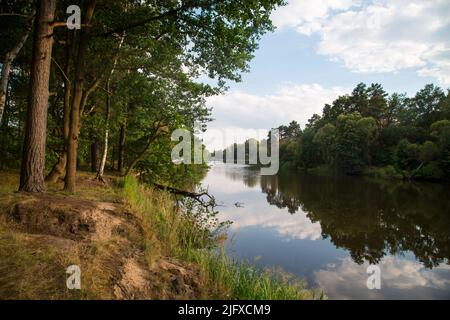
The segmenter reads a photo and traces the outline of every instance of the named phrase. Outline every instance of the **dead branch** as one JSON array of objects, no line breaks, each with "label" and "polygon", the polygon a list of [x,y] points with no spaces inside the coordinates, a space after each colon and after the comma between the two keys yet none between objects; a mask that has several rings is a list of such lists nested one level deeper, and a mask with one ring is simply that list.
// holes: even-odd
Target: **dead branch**
[{"label": "dead branch", "polygon": [[[213,208],[217,206],[215,198],[206,191],[198,193],[194,192],[191,192],[174,188],[173,187],[165,186],[159,184],[153,183],[153,186],[157,189],[164,191],[170,192],[172,194],[179,195],[185,197],[187,197],[193,199],[199,203],[202,206],[206,208],[210,208],[209,207]],[[205,197],[209,199],[209,201],[205,201],[202,197]]]}]

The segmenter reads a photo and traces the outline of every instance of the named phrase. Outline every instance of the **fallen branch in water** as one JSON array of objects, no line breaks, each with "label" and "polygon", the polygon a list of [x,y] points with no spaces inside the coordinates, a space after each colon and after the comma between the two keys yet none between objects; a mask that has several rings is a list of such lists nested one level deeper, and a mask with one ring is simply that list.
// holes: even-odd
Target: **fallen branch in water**
[{"label": "fallen branch in water", "polygon": [[[169,192],[173,194],[191,198],[198,202],[200,205],[206,208],[210,207],[213,208],[217,206],[214,196],[210,195],[207,191],[201,192],[199,193],[182,190],[167,186],[160,185],[155,183],[152,184],[155,188],[160,190]],[[210,200],[209,201],[205,201],[202,197],[206,197]]]}]

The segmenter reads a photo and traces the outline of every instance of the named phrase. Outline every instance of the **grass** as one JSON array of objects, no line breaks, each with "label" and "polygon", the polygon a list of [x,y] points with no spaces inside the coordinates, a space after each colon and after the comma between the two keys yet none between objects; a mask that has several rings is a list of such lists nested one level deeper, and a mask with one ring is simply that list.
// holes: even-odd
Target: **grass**
[{"label": "grass", "polygon": [[[23,299],[30,300],[43,299],[48,300],[61,299],[65,300],[70,299],[114,299],[111,289],[114,278],[117,274],[117,259],[121,253],[114,237],[106,241],[83,245],[50,237],[26,234],[7,229],[2,218],[0,222],[0,300],[11,299]],[[82,271],[81,280],[83,290],[68,290],[66,286],[66,280],[68,276],[65,271],[69,265],[79,265]]]},{"label": "grass", "polygon": [[[327,297],[319,290],[306,289],[305,283],[279,270],[260,270],[250,263],[236,261],[226,255],[222,243],[222,233],[211,233],[212,229],[218,228],[222,225],[216,221],[214,216],[191,207],[186,203],[178,207],[173,195],[144,186],[133,176],[122,178],[110,178],[108,186],[93,182],[91,174],[80,173],[79,178],[81,182],[76,193],[69,194],[61,190],[61,184],[48,184],[46,194],[50,195],[70,197],[79,199],[121,203],[138,218],[140,230],[138,237],[131,236],[131,242],[143,249],[145,260],[151,270],[161,258],[175,259],[188,268],[195,271],[197,283],[201,284],[200,298],[211,299],[322,299]],[[116,261],[119,261],[124,249],[119,239],[113,236],[107,240],[90,243],[78,243],[74,241],[21,233],[12,229],[5,219],[5,215],[0,215],[0,299],[109,299],[114,298],[111,288],[118,276],[118,267]],[[0,211],[8,209],[12,204],[27,196],[16,192],[18,184],[18,172],[1,172],[0,191]],[[71,264],[79,265],[82,270],[82,291],[71,291],[66,288],[65,281],[67,277],[65,270]],[[163,290],[170,290],[170,286],[165,286],[161,278]]]},{"label": "grass", "polygon": [[[26,199],[30,196],[17,192],[19,181],[19,173],[15,171],[0,171],[0,300],[7,299],[110,299],[114,298],[111,290],[118,273],[117,261],[123,253],[117,239],[113,236],[106,241],[99,241],[88,243],[84,243],[43,235],[23,233],[13,227],[9,222],[5,214],[13,204]],[[62,191],[62,184],[46,184],[46,196],[61,196],[79,199],[110,202],[120,202],[121,197],[117,189],[110,186],[104,186],[92,181],[92,175],[81,172],[79,178],[84,182],[79,184],[78,192],[70,194]],[[78,265],[82,270],[82,290],[67,290],[66,281],[68,276],[65,272],[68,265]]]},{"label": "grass", "polygon": [[226,255],[224,249],[214,251],[190,251],[189,258],[201,267],[202,274],[208,279],[213,296],[218,299],[259,300],[295,300],[318,299],[327,299],[322,290],[313,290],[307,289],[304,281],[297,279],[291,275],[281,270],[273,269],[267,269],[261,270],[257,268],[251,263],[234,260]]},{"label": "grass", "polygon": [[167,194],[140,185],[135,177],[125,177],[121,182],[122,195],[135,212],[139,212],[143,220],[144,229],[147,236],[147,260],[152,261],[158,254],[172,255],[192,263],[199,267],[203,278],[202,282],[209,288],[209,298],[225,299],[262,300],[270,300],[277,299],[286,300],[309,299],[325,299],[326,297],[322,290],[306,290],[305,283],[279,270],[259,270],[253,264],[245,262],[238,262],[227,256],[224,249],[218,244],[219,248],[213,249],[203,249],[210,248],[211,239],[205,236],[206,229],[188,214],[182,214],[174,209],[173,199]]}]

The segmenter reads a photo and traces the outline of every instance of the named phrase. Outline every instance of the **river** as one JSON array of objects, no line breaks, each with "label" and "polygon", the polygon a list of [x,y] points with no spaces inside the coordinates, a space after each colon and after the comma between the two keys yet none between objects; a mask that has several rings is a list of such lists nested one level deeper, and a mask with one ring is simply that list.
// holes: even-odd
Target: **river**
[{"label": "river", "polygon": [[[236,258],[254,262],[261,267],[280,267],[285,271],[305,280],[309,286],[323,288],[330,299],[450,299],[450,186],[436,183],[420,183],[370,180],[362,177],[323,177],[283,171],[276,176],[260,176],[259,170],[245,166],[214,163],[202,183],[222,206],[218,207],[220,220],[232,220],[228,238],[228,253]],[[379,266],[381,288],[369,290],[367,285],[368,269],[370,264]]]}]

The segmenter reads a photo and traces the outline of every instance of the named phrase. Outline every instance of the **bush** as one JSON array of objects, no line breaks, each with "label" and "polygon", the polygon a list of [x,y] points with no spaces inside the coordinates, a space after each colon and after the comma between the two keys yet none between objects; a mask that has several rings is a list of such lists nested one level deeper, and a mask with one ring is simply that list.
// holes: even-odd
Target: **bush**
[{"label": "bush", "polygon": [[431,180],[440,180],[444,178],[444,171],[442,170],[437,162],[431,162],[423,167],[417,174],[416,176],[418,179]]},{"label": "bush", "polygon": [[403,175],[396,170],[393,165],[387,165],[389,166],[381,167],[372,167],[365,170],[364,174],[371,177],[375,178],[388,179],[403,179]]}]

